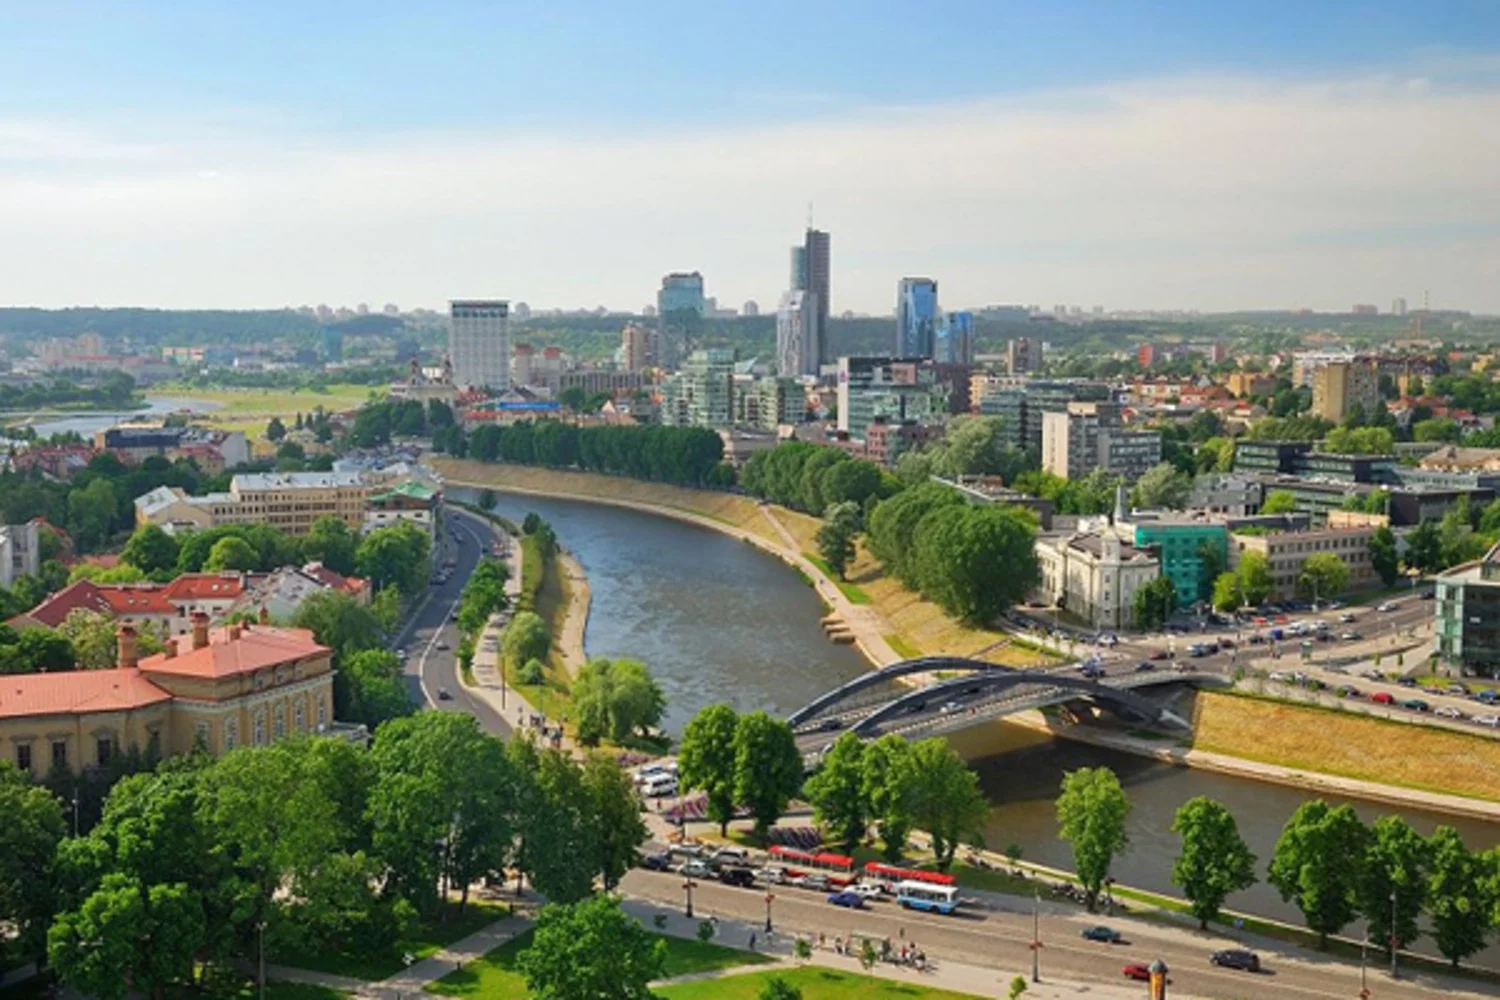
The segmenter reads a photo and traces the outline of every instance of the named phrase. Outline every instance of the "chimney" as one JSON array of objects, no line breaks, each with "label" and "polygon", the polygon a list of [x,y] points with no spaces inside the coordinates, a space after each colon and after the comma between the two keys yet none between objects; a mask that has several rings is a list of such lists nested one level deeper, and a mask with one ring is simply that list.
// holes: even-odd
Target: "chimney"
[{"label": "chimney", "polygon": [[117,631],[117,654],[118,666],[122,668],[135,668],[138,663],[137,641],[135,629],[129,624],[122,624]]},{"label": "chimney", "polygon": [[238,624],[231,624],[228,629],[228,638],[232,641],[236,641],[240,639],[242,634],[242,626]]},{"label": "chimney", "polygon": [[177,657],[178,647],[178,640],[175,636],[166,640],[164,647],[164,658],[171,659]]},{"label": "chimney", "polygon": [[268,609],[265,605],[262,605],[259,610],[257,619],[259,624],[264,625],[268,625],[270,621]]},{"label": "chimney", "polygon": [[193,613],[191,620],[192,624],[192,648],[196,650],[206,647],[209,641],[209,621],[208,616],[205,612],[199,611]]}]

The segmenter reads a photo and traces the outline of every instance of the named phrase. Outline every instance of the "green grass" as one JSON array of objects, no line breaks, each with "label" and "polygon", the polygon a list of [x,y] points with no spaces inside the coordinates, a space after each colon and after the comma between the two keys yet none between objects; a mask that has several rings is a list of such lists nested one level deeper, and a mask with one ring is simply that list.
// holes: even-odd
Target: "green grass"
[{"label": "green grass", "polygon": [[896,632],[884,635],[886,641],[896,653],[905,659],[911,659],[918,658],[924,655],[921,650]]},{"label": "green grass", "polygon": [[[461,968],[424,987],[427,991],[443,995],[488,1000],[523,1000],[528,996],[524,980],[517,966],[517,958],[530,944],[532,934],[529,930]],[[667,943],[667,955],[664,974],[666,978],[716,971],[744,965],[768,963],[773,960],[765,955],[687,939],[663,935],[654,935]]]},{"label": "green grass", "polygon": [[819,967],[803,967],[774,972],[763,972],[664,986],[657,990],[658,995],[669,1000],[756,1000],[771,979],[778,977],[799,990],[804,1000],[973,1000],[973,995],[932,988],[906,981],[882,979],[855,973]]},{"label": "green grass", "polygon": [[335,952],[283,952],[267,959],[277,964],[371,981],[387,978],[404,969],[403,955],[410,954],[419,960],[429,957],[446,946],[486,927],[509,914],[509,907],[502,903],[470,899],[461,917],[456,903],[449,904],[444,912],[447,920],[426,922],[420,926],[412,939],[402,942],[387,955],[367,956]]},{"label": "green grass", "polygon": [[[268,980],[265,993],[266,1000],[344,1000],[352,995],[344,991],[321,985]],[[259,1000],[259,992],[254,979],[250,978],[232,992],[225,992],[213,994],[226,1000]],[[167,1000],[200,1000],[206,995],[202,992],[188,987],[168,988],[166,992]],[[11,1000],[10,992],[0,992],[6,1000]]]},{"label": "green grass", "polygon": [[804,552],[803,556],[839,588],[841,592],[851,603],[860,605],[871,603],[871,598],[864,590],[857,586],[841,579],[822,558],[812,553]]},{"label": "green grass", "polygon": [[181,383],[165,383],[152,387],[152,394],[169,397],[186,397],[218,402],[223,405],[206,416],[234,417],[240,415],[285,415],[297,412],[309,413],[320,405],[326,410],[335,411],[353,408],[366,402],[370,394],[385,396],[384,387],[337,383],[328,385],[325,392],[312,389],[231,388],[209,389],[194,388]]}]

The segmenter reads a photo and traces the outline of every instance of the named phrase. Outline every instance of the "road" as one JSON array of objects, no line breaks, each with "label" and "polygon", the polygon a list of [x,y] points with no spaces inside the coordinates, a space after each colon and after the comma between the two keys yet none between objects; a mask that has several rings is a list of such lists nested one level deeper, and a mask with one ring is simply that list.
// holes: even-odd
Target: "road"
[{"label": "road", "polygon": [[[1075,980],[1124,983],[1121,971],[1125,964],[1163,959],[1170,968],[1174,995],[1229,999],[1251,997],[1355,997],[1359,989],[1359,966],[1258,940],[1239,942],[1220,935],[1138,919],[1091,917],[1078,909],[1042,902],[1040,924],[1042,980],[1050,975]],[[1033,916],[1024,900],[1011,900],[1021,911],[978,908],[948,917],[905,911],[889,901],[879,901],[862,911],[833,908],[821,893],[781,885],[773,891],[772,920],[779,933],[794,932],[813,938],[824,932],[830,948],[836,935],[915,942],[941,966],[943,960],[993,966],[1006,976],[1029,972]],[[766,913],[764,888],[738,889],[700,880],[693,891],[695,914],[763,924]],[[1493,992],[1425,973],[1405,974],[1398,985],[1372,967],[1368,983],[1373,998],[1494,996]],[[626,875],[621,887],[631,895],[680,912],[684,904],[683,876],[636,869]],[[1210,951],[1245,945],[1260,954],[1264,971],[1255,974],[1217,968],[1207,961]],[[1122,933],[1124,942],[1112,945],[1089,942],[1079,936],[1083,928],[1102,922]],[[724,940],[727,945],[744,947],[745,941]]]},{"label": "road", "polygon": [[[502,738],[510,736],[512,727],[483,700],[469,692],[459,680],[456,651],[460,640],[458,626],[449,619],[458,606],[463,587],[479,561],[482,541],[487,544],[497,540],[488,523],[457,508],[445,507],[445,522],[459,535],[456,543],[444,533],[433,561],[440,565],[444,558],[453,558],[455,565],[446,583],[429,587],[428,593],[398,637],[394,648],[408,650],[405,671],[409,695],[413,703],[473,715],[487,732]],[[452,695],[448,700],[440,697],[442,690]]]}]

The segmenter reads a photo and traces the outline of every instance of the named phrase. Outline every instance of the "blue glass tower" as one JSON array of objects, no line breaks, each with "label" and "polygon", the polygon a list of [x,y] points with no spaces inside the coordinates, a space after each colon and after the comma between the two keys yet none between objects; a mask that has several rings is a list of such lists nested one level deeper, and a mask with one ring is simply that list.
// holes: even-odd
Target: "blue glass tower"
[{"label": "blue glass tower", "polygon": [[896,356],[903,358],[934,358],[938,313],[937,283],[933,278],[902,278],[898,285],[896,336]]}]

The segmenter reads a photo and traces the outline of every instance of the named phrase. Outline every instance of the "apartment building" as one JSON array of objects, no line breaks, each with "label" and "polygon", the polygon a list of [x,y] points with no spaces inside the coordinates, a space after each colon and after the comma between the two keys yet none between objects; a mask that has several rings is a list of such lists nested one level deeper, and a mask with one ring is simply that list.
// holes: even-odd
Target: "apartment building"
[{"label": "apartment building", "polygon": [[1374,363],[1362,360],[1326,364],[1314,370],[1312,380],[1313,396],[1312,413],[1334,423],[1341,423],[1357,405],[1366,416],[1372,414],[1384,405],[1378,390],[1378,373]]},{"label": "apartment building", "polygon": [[357,533],[364,524],[366,503],[373,489],[358,472],[243,473],[232,478],[229,492],[190,496],[179,488],[159,487],[135,499],[136,524],[155,524],[169,530],[190,530],[221,525],[263,523],[292,534],[306,534],[316,520],[329,514],[336,517]]},{"label": "apartment building", "polygon": [[1377,528],[1371,525],[1253,534],[1242,531],[1231,534],[1229,542],[1229,562],[1231,570],[1235,568],[1247,552],[1257,552],[1266,557],[1272,574],[1274,589],[1272,597],[1276,599],[1296,598],[1297,594],[1297,581],[1305,560],[1315,553],[1330,553],[1339,557],[1350,569],[1349,589],[1357,589],[1373,585],[1378,578],[1371,561],[1369,543]]},{"label": "apartment building", "polygon": [[1133,482],[1161,460],[1161,434],[1155,431],[1128,431],[1123,426],[1120,406],[1112,402],[1069,402],[1063,412],[1048,412],[1043,415],[1042,466],[1049,472],[1068,479],[1082,478],[1097,468]]}]

